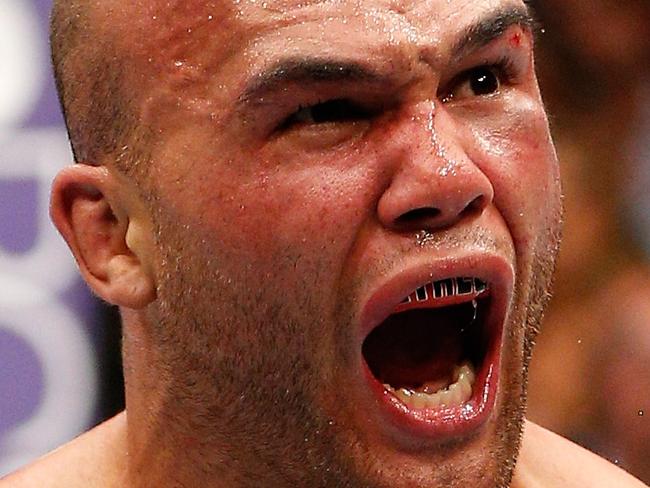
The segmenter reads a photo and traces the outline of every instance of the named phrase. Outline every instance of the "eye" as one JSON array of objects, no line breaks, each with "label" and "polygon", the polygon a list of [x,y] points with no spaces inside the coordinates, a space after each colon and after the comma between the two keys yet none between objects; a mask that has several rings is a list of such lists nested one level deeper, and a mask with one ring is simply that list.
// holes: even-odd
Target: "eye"
[{"label": "eye", "polygon": [[449,102],[453,100],[475,97],[487,96],[498,93],[501,89],[503,80],[507,78],[505,69],[499,65],[492,65],[473,68],[463,73],[452,83],[450,88],[443,97],[443,102]]},{"label": "eye", "polygon": [[369,110],[347,99],[334,99],[301,108],[287,118],[282,124],[280,129],[285,129],[299,125],[313,125],[333,123],[341,123],[365,120],[372,117],[373,113]]},{"label": "eye", "polygon": [[469,87],[473,94],[477,96],[487,95],[498,92],[500,86],[500,82],[499,77],[495,74],[494,70],[486,67],[482,67],[471,71],[468,75],[468,81]]}]

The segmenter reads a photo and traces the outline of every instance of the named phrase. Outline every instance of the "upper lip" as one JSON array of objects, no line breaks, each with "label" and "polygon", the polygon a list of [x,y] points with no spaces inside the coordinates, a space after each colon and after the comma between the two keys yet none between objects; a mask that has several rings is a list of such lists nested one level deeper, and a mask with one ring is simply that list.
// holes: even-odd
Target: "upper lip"
[{"label": "upper lip", "polygon": [[437,259],[423,263],[418,263],[386,278],[370,292],[369,297],[362,306],[360,323],[359,338],[361,343],[373,329],[392,315],[400,302],[418,288],[427,283],[453,277],[467,277],[478,278],[488,284],[491,292],[491,315],[496,312],[499,316],[504,317],[511,298],[514,282],[514,270],[512,264],[501,255],[480,253],[466,256],[461,258]]}]

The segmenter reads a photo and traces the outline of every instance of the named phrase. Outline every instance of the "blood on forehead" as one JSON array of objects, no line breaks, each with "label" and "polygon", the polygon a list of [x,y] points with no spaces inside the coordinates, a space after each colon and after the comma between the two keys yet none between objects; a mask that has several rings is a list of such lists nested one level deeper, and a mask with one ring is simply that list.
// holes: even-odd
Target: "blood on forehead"
[{"label": "blood on forehead", "polygon": [[517,48],[521,46],[522,42],[522,32],[518,29],[516,32],[512,34],[509,40],[512,47]]}]

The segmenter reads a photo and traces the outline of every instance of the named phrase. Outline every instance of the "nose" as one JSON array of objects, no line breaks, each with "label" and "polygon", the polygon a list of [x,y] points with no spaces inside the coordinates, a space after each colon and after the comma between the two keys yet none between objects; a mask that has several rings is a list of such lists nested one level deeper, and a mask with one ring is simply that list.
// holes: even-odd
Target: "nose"
[{"label": "nose", "polygon": [[394,158],[391,167],[395,168],[389,184],[378,202],[378,216],[383,226],[397,232],[406,232],[426,230],[433,231],[450,227],[463,220],[477,217],[492,203],[494,196],[493,186],[488,178],[463,149],[453,121],[435,113],[433,107],[425,114],[409,118],[387,144],[393,145],[392,150],[385,151],[386,157]]}]

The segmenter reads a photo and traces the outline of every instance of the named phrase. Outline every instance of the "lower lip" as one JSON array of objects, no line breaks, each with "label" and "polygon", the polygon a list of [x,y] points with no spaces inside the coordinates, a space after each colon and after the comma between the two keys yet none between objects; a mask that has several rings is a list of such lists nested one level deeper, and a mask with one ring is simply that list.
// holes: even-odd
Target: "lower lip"
[{"label": "lower lip", "polygon": [[375,377],[364,360],[363,362],[366,379],[373,393],[377,397],[381,415],[387,419],[389,425],[401,435],[406,434],[417,439],[438,441],[467,436],[476,432],[487,423],[494,409],[498,392],[501,351],[501,342],[502,329],[494,336],[500,339],[491,341],[480,369],[477,375],[470,400],[459,406],[436,409],[414,409],[408,406],[387,390]]}]

